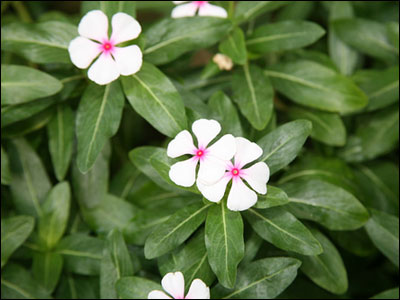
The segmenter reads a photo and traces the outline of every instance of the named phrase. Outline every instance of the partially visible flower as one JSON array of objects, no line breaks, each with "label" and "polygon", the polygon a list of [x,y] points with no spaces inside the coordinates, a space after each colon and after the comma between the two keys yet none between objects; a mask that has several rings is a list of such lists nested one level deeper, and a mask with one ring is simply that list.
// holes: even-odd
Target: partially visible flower
[{"label": "partially visible flower", "polygon": [[70,42],[68,49],[72,63],[79,68],[84,69],[88,68],[94,59],[99,56],[89,69],[88,74],[88,78],[100,85],[107,84],[115,80],[121,75],[132,75],[140,70],[142,63],[142,53],[140,49],[137,45],[133,45],[125,47],[117,47],[118,44],[137,38],[141,31],[141,26],[134,18],[127,14],[120,12],[113,15],[111,23],[112,25],[112,33],[110,39],[108,35],[108,18],[101,10],[94,10],[87,13],[81,20],[78,27],[79,37],[77,37]]},{"label": "partially visible flower", "polygon": [[181,131],[168,145],[167,152],[168,156],[174,158],[187,154],[194,155],[189,159],[178,162],[170,167],[169,176],[174,183],[181,186],[188,187],[192,186],[195,182],[196,178],[196,167],[198,162],[200,162],[200,167],[198,173],[198,179],[207,184],[213,184],[222,178],[225,172],[226,164],[234,155],[236,151],[236,147],[235,138],[230,134],[224,135],[212,145],[207,145],[218,135],[221,130],[220,124],[216,120],[199,119],[192,124],[192,130],[197,139],[198,147],[194,146],[191,134],[186,130]]},{"label": "partially visible flower", "polygon": [[227,17],[227,13],[225,9],[221,7],[213,5],[208,3],[210,1],[171,1],[178,6],[173,9],[171,14],[172,18],[178,18],[185,17],[194,16],[198,9],[198,16],[208,16],[225,18]]},{"label": "partially visible flower", "polygon": [[237,150],[234,159],[234,163],[229,162],[227,166],[227,171],[220,181],[212,185],[205,184],[200,181],[197,182],[197,186],[205,198],[213,202],[218,202],[223,198],[228,182],[232,179],[232,186],[228,196],[227,203],[228,209],[235,211],[240,211],[248,209],[257,202],[257,194],[246,185],[242,179],[246,181],[252,189],[261,194],[267,194],[267,187],[266,185],[269,179],[269,169],[266,163],[262,162],[257,163],[248,168],[244,168],[244,166],[260,157],[264,151],[255,143],[241,137],[236,137],[236,146]]},{"label": "partially visible flower", "polygon": [[169,295],[159,290],[155,290],[151,291],[148,295],[148,299],[173,299],[169,296],[171,296],[175,299],[210,299],[210,293],[209,289],[203,281],[199,279],[195,279],[192,283],[186,296],[186,298],[184,294],[184,278],[182,272],[176,272],[174,273],[169,273],[164,276],[161,282],[163,288]]},{"label": "partially visible flower", "polygon": [[231,58],[223,54],[219,53],[213,56],[213,62],[217,65],[220,70],[231,70],[233,66],[233,62],[232,62]]}]

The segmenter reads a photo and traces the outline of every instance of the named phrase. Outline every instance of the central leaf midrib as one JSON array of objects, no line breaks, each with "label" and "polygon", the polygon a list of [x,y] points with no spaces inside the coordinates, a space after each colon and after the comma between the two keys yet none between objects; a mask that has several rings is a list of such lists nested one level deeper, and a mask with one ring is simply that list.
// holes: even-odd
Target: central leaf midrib
[{"label": "central leaf midrib", "polygon": [[244,70],[246,81],[250,91],[251,97],[255,111],[256,117],[259,123],[260,121],[260,115],[256,97],[254,87],[253,85],[251,76],[249,72],[249,68],[248,64],[245,64],[243,68],[244,68]]},{"label": "central leaf midrib", "polygon": [[291,37],[304,35],[307,33],[305,32],[297,32],[293,33],[278,34],[274,35],[266,36],[250,39],[247,41],[247,45],[261,43],[268,41],[270,41],[288,38]]}]

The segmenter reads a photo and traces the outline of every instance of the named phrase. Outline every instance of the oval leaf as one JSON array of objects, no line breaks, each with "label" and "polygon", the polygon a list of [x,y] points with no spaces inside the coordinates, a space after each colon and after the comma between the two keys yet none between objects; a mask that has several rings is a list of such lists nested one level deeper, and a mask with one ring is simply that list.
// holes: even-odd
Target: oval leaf
[{"label": "oval leaf", "polygon": [[121,299],[146,299],[150,291],[157,290],[163,290],[160,284],[158,284],[153,281],[143,278],[139,277],[135,277],[124,277],[118,280],[116,284],[117,293]]},{"label": "oval leaf", "polygon": [[247,54],[244,35],[243,31],[237,26],[227,37],[227,38],[222,41],[219,46],[219,51],[224,54],[230,57],[234,63],[242,65],[246,64],[247,58]]}]

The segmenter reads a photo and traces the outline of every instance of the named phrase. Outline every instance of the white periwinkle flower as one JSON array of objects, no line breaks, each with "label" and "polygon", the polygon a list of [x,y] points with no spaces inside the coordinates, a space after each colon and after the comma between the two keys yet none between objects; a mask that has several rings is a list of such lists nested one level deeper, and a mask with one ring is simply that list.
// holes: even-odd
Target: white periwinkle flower
[{"label": "white periwinkle flower", "polygon": [[100,85],[107,84],[115,80],[121,75],[130,75],[138,72],[142,64],[142,53],[140,49],[137,45],[133,45],[124,47],[117,47],[118,44],[137,38],[141,31],[141,26],[134,18],[127,14],[120,12],[114,15],[111,22],[112,28],[112,33],[110,39],[108,35],[108,18],[101,10],[94,10],[87,13],[81,20],[78,27],[78,31],[80,35],[71,41],[68,48],[71,60],[76,67],[83,69],[87,69],[97,56],[98,58],[88,70],[88,78]]},{"label": "white periwinkle flower", "polygon": [[228,209],[235,211],[240,211],[248,209],[257,202],[257,194],[246,185],[242,180],[243,179],[248,183],[250,187],[258,193],[263,194],[267,194],[267,187],[266,185],[269,179],[269,169],[266,163],[262,162],[257,163],[248,168],[244,168],[244,166],[260,157],[264,151],[255,143],[241,137],[236,137],[236,153],[234,157],[234,165],[230,161],[227,167],[227,171],[220,181],[212,185],[207,185],[200,181],[197,182],[197,186],[205,198],[213,202],[218,202],[223,198],[228,182],[232,179],[232,186],[228,196],[227,203]]},{"label": "white periwinkle flower", "polygon": [[173,9],[171,14],[172,18],[177,18],[194,16],[198,10],[198,16],[210,16],[214,17],[227,18],[227,13],[225,9],[221,7],[207,3],[210,1],[171,1],[178,6]]},{"label": "white periwinkle flower", "polygon": [[205,184],[213,184],[220,180],[224,175],[226,169],[226,165],[234,155],[236,151],[236,147],[235,138],[230,134],[224,135],[212,145],[207,145],[218,135],[221,130],[220,124],[216,120],[199,119],[192,124],[192,130],[197,139],[198,147],[194,146],[193,140],[191,134],[186,130],[181,131],[168,145],[167,152],[168,156],[174,158],[187,154],[194,155],[189,159],[178,162],[170,167],[169,176],[174,183],[181,186],[188,187],[192,186],[195,182],[196,178],[196,167],[198,162],[200,162],[198,174],[198,180]]},{"label": "white periwinkle flower", "polygon": [[161,282],[163,289],[170,295],[169,297],[164,291],[155,290],[151,291],[148,295],[148,299],[172,299],[170,296],[172,296],[174,300],[175,299],[210,299],[210,293],[209,289],[203,281],[199,279],[195,279],[192,283],[186,296],[186,298],[184,294],[184,278],[182,272],[177,272],[173,273],[169,273],[164,276]]}]

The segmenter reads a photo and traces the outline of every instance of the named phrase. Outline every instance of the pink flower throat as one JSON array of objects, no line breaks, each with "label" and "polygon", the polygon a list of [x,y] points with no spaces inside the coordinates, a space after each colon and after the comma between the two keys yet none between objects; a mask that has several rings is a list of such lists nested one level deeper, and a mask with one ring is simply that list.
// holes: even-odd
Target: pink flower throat
[{"label": "pink flower throat", "polygon": [[205,5],[208,1],[192,1],[199,7],[201,7]]},{"label": "pink flower throat", "polygon": [[112,41],[108,40],[104,40],[102,44],[100,45],[100,49],[103,53],[108,54],[113,52],[114,50],[114,43]]}]

